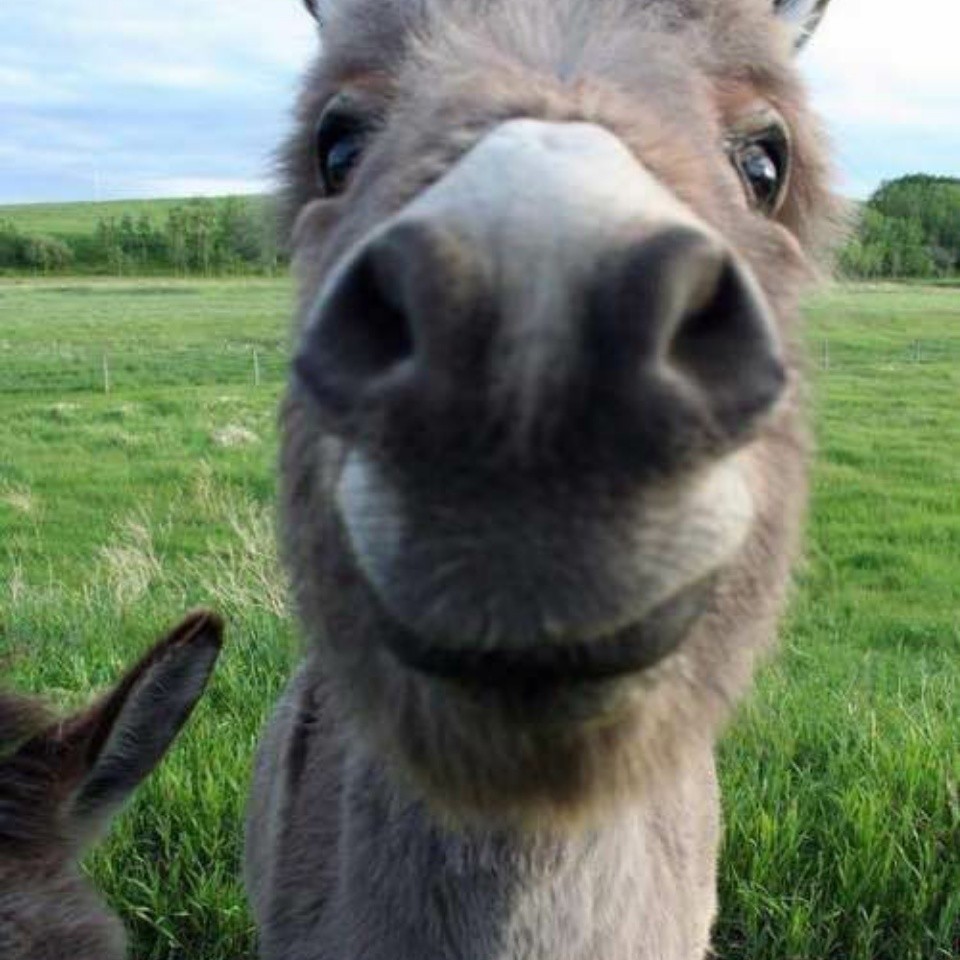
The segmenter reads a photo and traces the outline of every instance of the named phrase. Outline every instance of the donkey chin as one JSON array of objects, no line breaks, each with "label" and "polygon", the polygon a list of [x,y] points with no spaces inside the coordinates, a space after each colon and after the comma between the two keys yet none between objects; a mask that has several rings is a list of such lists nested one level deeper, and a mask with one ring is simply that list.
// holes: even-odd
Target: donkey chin
[{"label": "donkey chin", "polygon": [[468,687],[511,688],[580,685],[649,669],[673,652],[707,605],[715,575],[741,550],[753,520],[753,503],[735,455],[680,483],[649,488],[631,499],[629,491],[590,496],[565,490],[554,493],[546,483],[485,497],[440,490],[402,492],[363,454],[350,454],[337,490],[338,507],[357,563],[385,610],[401,628],[386,639],[392,653],[407,668]]},{"label": "donkey chin", "polygon": [[621,490],[591,478],[589,495],[566,480],[553,491],[548,480],[527,488],[516,477],[484,495],[475,486],[408,489],[374,461],[355,451],[346,455],[335,496],[340,527],[370,606],[378,610],[376,640],[356,669],[352,695],[363,690],[361,720],[418,790],[457,818],[476,814],[542,822],[544,817],[580,819],[656,783],[709,728],[727,699],[717,683],[717,698],[694,691],[687,646],[708,643],[716,607],[753,531],[756,511],[747,481],[750,454],[734,453],[678,482]]}]

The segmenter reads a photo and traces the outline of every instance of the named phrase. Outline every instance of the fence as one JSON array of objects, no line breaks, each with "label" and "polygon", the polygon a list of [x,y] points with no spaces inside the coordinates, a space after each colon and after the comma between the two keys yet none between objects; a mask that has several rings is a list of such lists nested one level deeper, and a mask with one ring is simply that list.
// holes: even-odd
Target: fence
[{"label": "fence", "polygon": [[40,349],[19,349],[0,340],[0,394],[111,393],[159,387],[216,385],[262,387],[285,382],[289,367],[289,352],[281,342],[224,341],[220,344],[206,344],[159,348],[147,342],[140,346],[85,343],[81,345],[54,341]]},{"label": "fence", "polygon": [[[0,394],[33,394],[120,393],[124,391],[183,386],[247,386],[253,388],[281,385],[288,377],[290,354],[285,342],[242,340],[159,348],[149,341],[137,346],[53,341],[39,349],[18,349],[0,338]],[[808,344],[808,367],[816,376],[847,374],[886,376],[913,368],[955,367],[960,373],[960,329],[956,339],[909,339],[872,343],[854,339],[832,338],[812,339]]]},{"label": "fence", "polygon": [[960,329],[957,338],[909,338],[893,341],[886,339],[876,343],[863,339],[821,338],[811,341],[808,350],[811,366],[822,372],[864,373],[873,371],[878,374],[894,372],[900,368],[914,366],[960,366]]}]

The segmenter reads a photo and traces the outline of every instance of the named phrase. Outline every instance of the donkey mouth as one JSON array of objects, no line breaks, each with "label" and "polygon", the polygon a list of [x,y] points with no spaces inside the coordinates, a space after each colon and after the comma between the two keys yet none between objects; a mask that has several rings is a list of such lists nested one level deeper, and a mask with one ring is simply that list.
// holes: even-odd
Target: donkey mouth
[{"label": "donkey mouth", "polygon": [[603,681],[643,672],[657,665],[680,646],[706,608],[714,580],[710,577],[687,588],[657,607],[640,622],[618,629],[611,634],[587,641],[541,643],[535,646],[486,649],[451,648],[425,641],[407,629],[392,630],[385,638],[385,645],[404,666],[424,675],[474,686],[508,688],[544,687]]}]

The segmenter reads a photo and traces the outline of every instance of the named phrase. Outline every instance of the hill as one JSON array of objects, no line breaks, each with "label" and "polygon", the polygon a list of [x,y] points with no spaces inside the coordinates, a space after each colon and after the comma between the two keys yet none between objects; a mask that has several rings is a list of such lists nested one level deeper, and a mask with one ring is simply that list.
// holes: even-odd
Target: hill
[{"label": "hill", "polygon": [[138,200],[0,206],[0,272],[16,274],[80,273],[118,276],[135,275],[214,275],[273,272],[280,263],[270,197],[262,195],[210,198]]},{"label": "hill", "polygon": [[[91,235],[95,232],[99,221],[113,219],[120,221],[126,215],[136,220],[144,215],[157,222],[165,221],[171,210],[197,202],[195,198],[139,199],[92,202],[46,203],[0,205],[0,222],[10,223],[24,234],[40,234],[64,238]],[[246,196],[209,198],[209,202],[219,206],[232,199],[246,205],[263,208],[269,199],[260,194]]]}]

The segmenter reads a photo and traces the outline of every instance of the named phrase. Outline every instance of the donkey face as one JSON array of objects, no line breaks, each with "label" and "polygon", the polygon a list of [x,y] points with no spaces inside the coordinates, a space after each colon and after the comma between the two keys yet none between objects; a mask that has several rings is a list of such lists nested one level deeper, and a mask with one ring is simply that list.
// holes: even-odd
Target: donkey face
[{"label": "donkey face", "polygon": [[645,787],[691,745],[706,743],[774,628],[805,497],[805,442],[796,354],[797,298],[830,209],[823,165],[791,59],[825,4],[786,2],[776,10],[760,0],[432,0],[334,0],[321,6],[325,53],[308,80],[288,158],[288,200],[302,288],[298,354],[284,415],[285,542],[303,619],[320,644],[341,703],[366,738],[447,808],[514,814],[568,810]]},{"label": "donkey face", "polygon": [[[77,869],[76,861],[84,845],[104,831],[111,817],[162,758],[200,697],[220,649],[222,624],[211,614],[194,614],[162,641],[101,701],[84,712],[35,733],[5,759],[0,759],[0,955],[6,960],[112,960],[125,955],[122,925],[102,904]],[[42,721],[35,707],[0,696],[0,744],[17,742]]]}]

